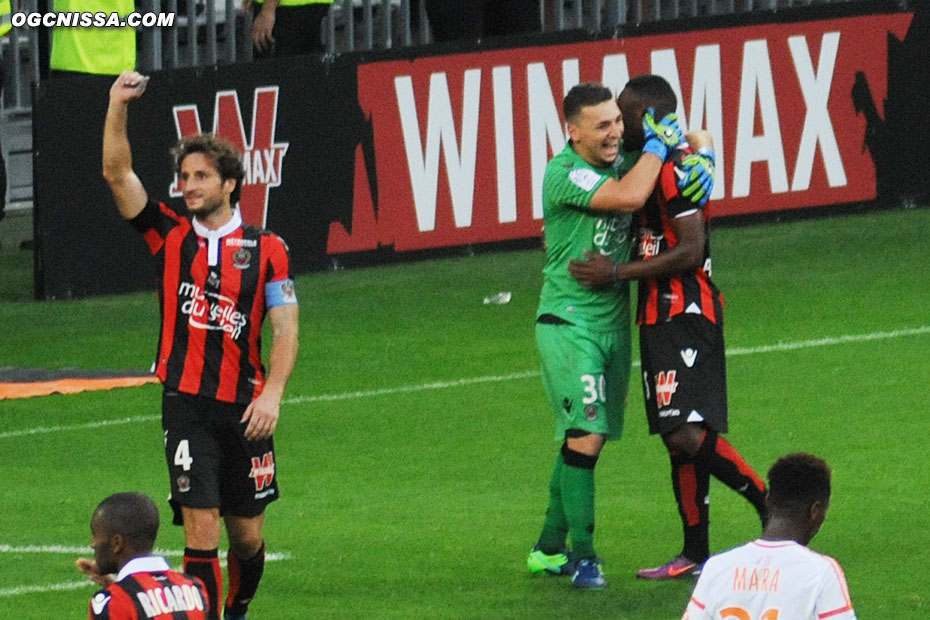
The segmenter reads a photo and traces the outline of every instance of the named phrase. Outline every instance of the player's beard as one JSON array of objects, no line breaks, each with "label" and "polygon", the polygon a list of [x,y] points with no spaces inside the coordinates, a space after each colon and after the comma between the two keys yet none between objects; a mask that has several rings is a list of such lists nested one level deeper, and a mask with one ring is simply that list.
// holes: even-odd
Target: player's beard
[{"label": "player's beard", "polygon": [[212,215],[220,210],[224,206],[224,202],[222,198],[218,198],[211,200],[205,198],[200,206],[195,208],[188,207],[188,211],[199,218],[204,219],[208,218]]},{"label": "player's beard", "polygon": [[109,541],[104,541],[95,551],[95,561],[99,572],[104,575],[119,572],[119,567],[113,554],[111,548]]}]

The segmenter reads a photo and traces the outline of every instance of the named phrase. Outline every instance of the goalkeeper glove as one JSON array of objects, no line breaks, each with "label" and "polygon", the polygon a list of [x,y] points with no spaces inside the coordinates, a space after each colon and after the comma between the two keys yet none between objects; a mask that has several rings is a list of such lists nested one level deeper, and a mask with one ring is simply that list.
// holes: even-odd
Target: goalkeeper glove
[{"label": "goalkeeper glove", "polygon": [[683,197],[690,199],[692,203],[702,207],[707,203],[713,190],[715,171],[715,158],[714,151],[707,147],[700,147],[697,152],[686,155],[680,162],[676,161],[676,173],[679,179],[677,185]]},{"label": "goalkeeper glove", "polygon": [[668,155],[669,151],[684,141],[680,128],[677,122],[677,116],[673,113],[668,114],[657,123],[654,118],[654,108],[649,108],[643,117],[643,128],[645,144],[641,152],[654,154],[664,162]]}]

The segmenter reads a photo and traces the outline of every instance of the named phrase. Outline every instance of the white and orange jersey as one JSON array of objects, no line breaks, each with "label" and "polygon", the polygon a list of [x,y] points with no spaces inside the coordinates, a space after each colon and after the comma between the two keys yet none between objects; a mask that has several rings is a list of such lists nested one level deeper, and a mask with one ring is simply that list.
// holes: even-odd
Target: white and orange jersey
[{"label": "white and orange jersey", "polygon": [[682,620],[856,620],[843,570],[833,558],[817,553],[794,541],[770,541],[759,539],[712,557],[705,563]]}]

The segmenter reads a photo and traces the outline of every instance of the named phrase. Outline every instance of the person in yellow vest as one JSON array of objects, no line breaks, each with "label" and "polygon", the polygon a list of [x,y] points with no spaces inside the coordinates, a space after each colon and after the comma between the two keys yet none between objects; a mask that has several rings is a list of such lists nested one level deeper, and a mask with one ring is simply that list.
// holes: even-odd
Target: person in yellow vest
[{"label": "person in yellow vest", "polygon": [[[11,0],[0,0],[0,37],[6,37],[12,29]],[[7,177],[5,163],[3,156],[2,148],[0,148],[0,220],[4,219],[5,211],[7,181]],[[8,47],[6,57],[0,61],[0,96],[2,96],[3,84],[5,83],[7,66],[13,52]]]},{"label": "person in yellow vest", "polygon": [[243,11],[253,10],[252,38],[255,58],[265,58],[325,52],[321,31],[321,26],[334,0],[243,0]]},{"label": "person in yellow vest", "polygon": [[[50,77],[64,77],[83,74],[118,75],[125,70],[134,70],[136,63],[136,31],[129,26],[121,28],[97,27],[53,27],[50,57]],[[54,0],[54,12],[93,12],[116,13],[124,17],[136,10],[134,0]]]}]

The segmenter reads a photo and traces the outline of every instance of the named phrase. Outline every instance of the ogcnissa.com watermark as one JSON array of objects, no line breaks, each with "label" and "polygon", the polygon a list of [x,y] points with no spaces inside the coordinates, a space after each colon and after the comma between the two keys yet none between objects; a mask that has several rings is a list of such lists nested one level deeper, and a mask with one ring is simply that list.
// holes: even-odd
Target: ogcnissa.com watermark
[{"label": "ogcnissa.com watermark", "polygon": [[12,26],[17,27],[56,27],[60,28],[75,27],[129,27],[133,28],[170,27],[174,24],[175,13],[141,13],[135,12],[122,16],[115,12],[110,13],[100,12],[61,12],[35,13],[17,12],[12,14]]}]

